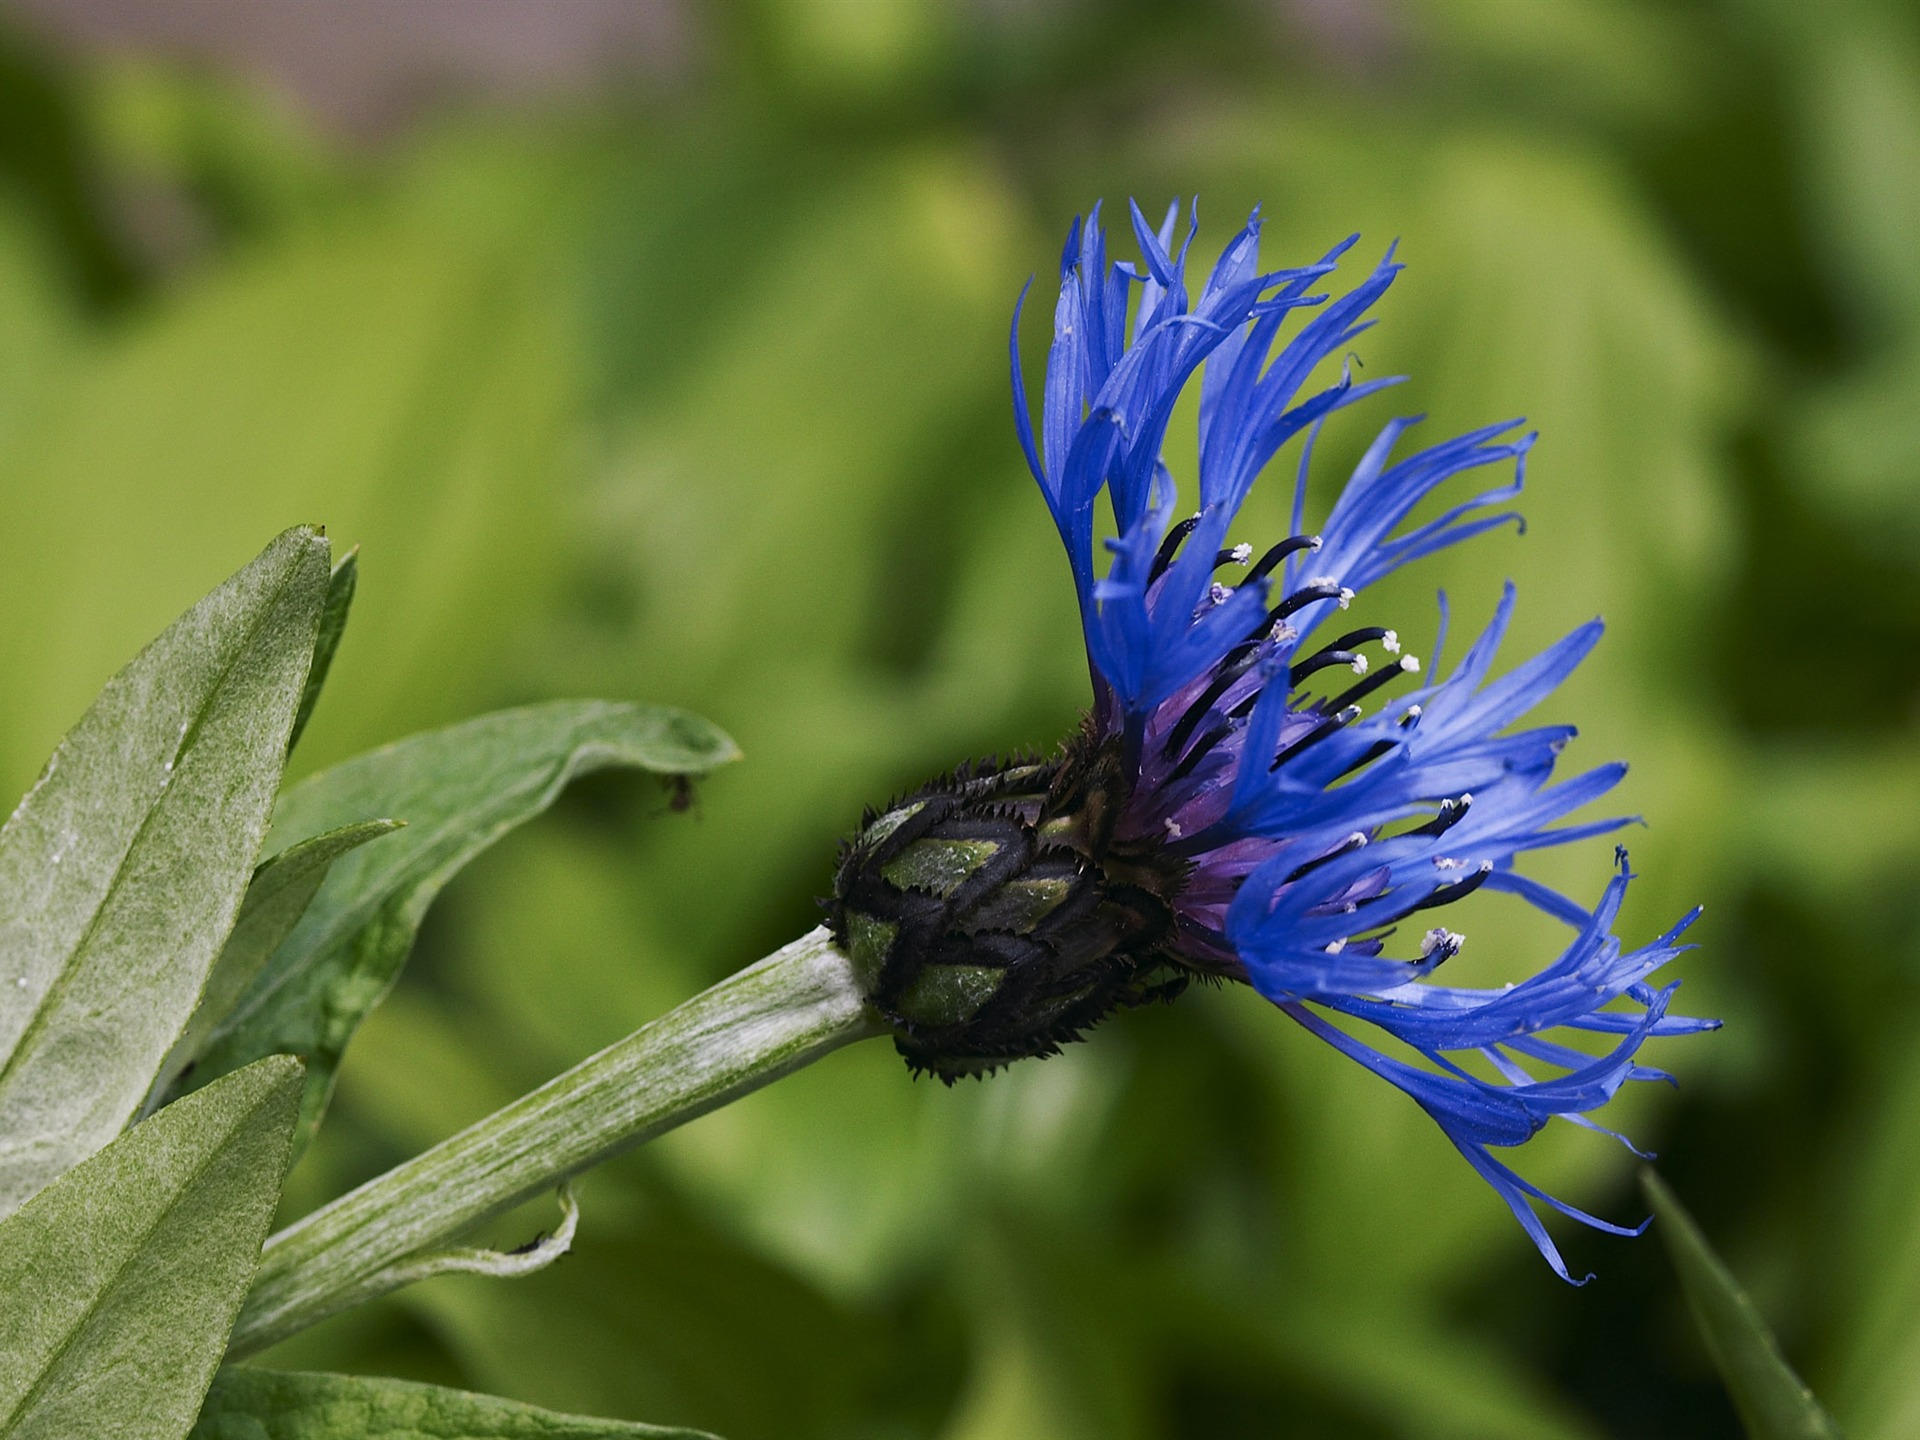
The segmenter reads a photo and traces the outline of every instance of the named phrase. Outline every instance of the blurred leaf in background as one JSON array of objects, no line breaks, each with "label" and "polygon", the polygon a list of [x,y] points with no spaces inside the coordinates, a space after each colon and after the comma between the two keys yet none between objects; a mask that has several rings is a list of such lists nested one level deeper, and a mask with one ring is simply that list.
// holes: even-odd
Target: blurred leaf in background
[{"label": "blurred leaf in background", "polygon": [[[1687,0],[1071,0],[408,6],[404,21],[340,0],[297,21],[241,7],[36,0],[15,10],[0,131],[1,774],[15,789],[119,658],[273,530],[312,519],[366,552],[355,622],[295,763],[302,769],[496,705],[606,693],[710,714],[747,755],[700,792],[695,826],[655,826],[669,797],[645,777],[591,777],[451,886],[409,974],[345,1053],[336,1118],[292,1178],[290,1209],[317,1202],[455,1128],[811,924],[838,836],[871,804],[968,755],[1055,742],[1087,691],[1065,567],[1010,433],[1004,358],[1011,300],[1090,201],[1199,194],[1214,244],[1258,200],[1280,264],[1359,231],[1368,261],[1396,237],[1409,264],[1356,353],[1367,373],[1414,377],[1326,435],[1323,484],[1390,414],[1428,411],[1434,433],[1523,414],[1540,427],[1521,536],[1492,536],[1395,581],[1391,618],[1426,655],[1441,584],[1460,633],[1516,578],[1528,647],[1603,612],[1610,636],[1555,711],[1583,726],[1574,759],[1632,759],[1633,941],[1707,901],[1685,1001],[1730,1023],[1684,1065],[1684,1089],[1621,1107],[1850,1435],[1892,1440],[1920,1416],[1920,1005],[1920,862],[1915,278],[1920,29],[1904,5]],[[1259,1436],[1457,1437],[1739,1434],[1657,1246],[1571,1237],[1588,1289],[1561,1287],[1414,1106],[1315,1047],[1244,991],[1126,1017],[1068,1055],[953,1091],[911,1081],[882,1046],[849,1049],[592,1177],[577,1260],[510,1287],[438,1279],[288,1343],[275,1360],[491,1390],[533,1403],[757,1436]],[[1616,1219],[1642,1214],[1627,1152],[1571,1130],[1533,1156],[1536,1178]],[[1486,905],[1470,917],[1478,971],[1555,939]],[[1591,893],[1604,880],[1602,854],[1557,856],[1546,878]]]}]

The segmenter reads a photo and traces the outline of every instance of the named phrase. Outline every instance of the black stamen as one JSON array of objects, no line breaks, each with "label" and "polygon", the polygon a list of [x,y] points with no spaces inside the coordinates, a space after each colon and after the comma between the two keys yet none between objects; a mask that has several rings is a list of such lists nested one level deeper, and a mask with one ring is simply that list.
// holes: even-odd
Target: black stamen
[{"label": "black stamen", "polygon": [[[1274,626],[1301,607],[1317,599],[1338,599],[1342,593],[1341,587],[1308,587],[1288,597],[1268,612],[1264,619],[1250,630],[1243,644],[1254,645],[1265,639]],[[1318,537],[1295,536],[1270,549],[1250,571],[1243,581],[1243,585],[1262,581],[1285,555],[1301,550],[1317,548]],[[1365,631],[1357,631],[1347,638],[1355,643],[1364,638],[1383,638],[1387,632],[1384,628],[1372,627]],[[1345,644],[1345,640],[1333,642],[1337,645]]]},{"label": "black stamen", "polygon": [[1474,892],[1489,878],[1494,868],[1492,862],[1483,861],[1474,874],[1460,881],[1437,888],[1427,896],[1404,911],[1403,915],[1452,903]]},{"label": "black stamen", "polygon": [[[1221,661],[1214,681],[1186,710],[1164,743],[1163,754],[1174,755],[1215,703],[1252,667],[1263,647],[1269,631],[1287,613],[1314,598],[1337,598],[1340,592],[1337,586],[1323,595],[1301,598],[1301,591],[1266,616],[1240,645],[1231,650]],[[1351,664],[1355,656],[1347,651],[1354,645],[1385,638],[1390,632],[1386,627],[1370,626],[1350,631],[1293,669],[1289,682],[1333,663]],[[1304,537],[1294,537],[1271,550],[1242,583],[1247,584],[1261,578],[1277,555],[1289,548],[1305,548],[1310,542]],[[1251,709],[1250,697],[1230,713],[1238,719]]]},{"label": "black stamen", "polygon": [[1223,721],[1204,734],[1194,745],[1168,775],[1164,784],[1172,784],[1186,777],[1210,749],[1233,733],[1234,726],[1229,722]]},{"label": "black stamen", "polygon": [[1332,778],[1339,779],[1371,763],[1396,748],[1399,742],[1382,739],[1375,742]]},{"label": "black stamen", "polygon": [[1324,865],[1369,843],[1367,837],[1360,832],[1356,832],[1322,855],[1303,864],[1287,876],[1281,884],[1292,884]]},{"label": "black stamen", "polygon": [[1162,755],[1170,756],[1176,753],[1214,705],[1238,679],[1250,669],[1257,656],[1258,646],[1243,646],[1237,648],[1223,660],[1215,678],[1187,709],[1170,732],[1163,746]]},{"label": "black stamen", "polygon": [[1318,537],[1301,536],[1295,535],[1270,548],[1252,568],[1246,578],[1250,582],[1265,578],[1283,560],[1292,554],[1318,547]]},{"label": "black stamen", "polygon": [[1409,672],[1411,668],[1404,658],[1395,665],[1384,667],[1365,678],[1338,697],[1328,702],[1330,706],[1344,707],[1355,704],[1376,690]]},{"label": "black stamen", "polygon": [[1457,798],[1442,801],[1439,811],[1431,821],[1404,833],[1414,836],[1437,837],[1444,834],[1465,817],[1471,804],[1471,794],[1464,794]]},{"label": "black stamen", "polygon": [[[1405,905],[1380,919],[1368,919],[1367,928],[1393,924],[1421,910],[1441,907],[1466,897],[1482,886],[1490,876],[1494,868],[1491,862],[1482,862],[1475,873],[1459,881],[1438,887],[1423,897]],[[1370,907],[1395,898],[1395,892],[1391,891],[1359,901],[1355,908],[1363,911]]]},{"label": "black stamen", "polygon": [[1228,564],[1242,563],[1243,552],[1237,546],[1217,551],[1214,567],[1215,571]]},{"label": "black stamen", "polygon": [[1367,642],[1386,638],[1391,633],[1387,627],[1368,626],[1355,629],[1344,634],[1329,642],[1325,648],[1349,650]]},{"label": "black stamen", "polygon": [[1219,666],[1222,673],[1230,669],[1237,674],[1244,673],[1265,642],[1266,627],[1264,621],[1262,626],[1251,633],[1249,637],[1226,654]]},{"label": "black stamen", "polygon": [[1351,667],[1358,657],[1351,651],[1327,647],[1304,660],[1292,664],[1289,671],[1289,688],[1305,677],[1322,669],[1343,665]]},{"label": "black stamen", "polygon": [[1151,567],[1149,583],[1158,580],[1171,565],[1181,545],[1197,526],[1202,516],[1194,515],[1175,524],[1167,533],[1160,545]]},{"label": "black stamen", "polygon": [[1357,706],[1350,706],[1334,714],[1325,715],[1302,737],[1282,748],[1269,766],[1270,772],[1279,769],[1282,764],[1297,757],[1310,747],[1318,743],[1359,717],[1360,712]]},{"label": "black stamen", "polygon": [[1263,628],[1269,628],[1307,605],[1320,600],[1339,599],[1343,593],[1343,587],[1330,582],[1306,586],[1288,596],[1268,612]]}]

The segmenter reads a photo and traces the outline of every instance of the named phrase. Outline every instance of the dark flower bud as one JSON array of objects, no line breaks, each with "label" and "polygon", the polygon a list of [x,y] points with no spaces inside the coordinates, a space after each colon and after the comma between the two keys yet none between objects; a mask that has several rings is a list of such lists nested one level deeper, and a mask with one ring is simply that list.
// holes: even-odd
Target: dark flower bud
[{"label": "dark flower bud", "polygon": [[860,831],[843,848],[829,909],[832,928],[870,1003],[891,1025],[897,1048],[912,1068],[952,1080],[990,1072],[1018,1058],[1050,1055],[1116,1009],[1172,997],[1186,984],[1183,967],[1170,948],[1175,922],[1169,902],[1183,881],[1183,863],[1114,845],[1110,831],[1125,797],[1113,789],[1118,770],[1081,739],[1055,761],[980,765],[937,779],[864,819]]}]

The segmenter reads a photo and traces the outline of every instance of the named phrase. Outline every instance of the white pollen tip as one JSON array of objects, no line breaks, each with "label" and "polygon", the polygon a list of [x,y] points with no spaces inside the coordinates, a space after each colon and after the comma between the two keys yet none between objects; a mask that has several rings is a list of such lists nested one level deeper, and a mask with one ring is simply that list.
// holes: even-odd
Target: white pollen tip
[{"label": "white pollen tip", "polygon": [[1178,822],[1170,818],[1164,822],[1164,828],[1168,839],[1177,841],[1182,838],[1184,833],[1182,828]]},{"label": "white pollen tip", "polygon": [[1231,547],[1230,556],[1233,563],[1244,565],[1252,559],[1252,548],[1250,544],[1244,542]]},{"label": "white pollen tip", "polygon": [[1400,669],[1407,673],[1418,673],[1421,668],[1421,663],[1417,656],[1407,655],[1400,659]]},{"label": "white pollen tip", "polygon": [[1464,935],[1441,928],[1436,928],[1427,932],[1422,941],[1420,951],[1422,958],[1429,958],[1437,951],[1442,952],[1443,958],[1450,958],[1459,953],[1464,943]]},{"label": "white pollen tip", "polygon": [[1369,662],[1365,654],[1356,654],[1351,663],[1351,669],[1354,674],[1363,676],[1368,673]]},{"label": "white pollen tip", "polygon": [[1338,595],[1338,605],[1341,610],[1347,610],[1355,597],[1355,593],[1352,589],[1342,586]]},{"label": "white pollen tip", "polygon": [[1324,947],[1325,953],[1335,955],[1341,953],[1347,943],[1344,938],[1331,942]]},{"label": "white pollen tip", "polygon": [[1323,542],[1322,536],[1317,535],[1309,537],[1307,548],[1309,552],[1316,552],[1322,548]]},{"label": "white pollen tip", "polygon": [[1382,647],[1388,654],[1398,654],[1400,650],[1400,642],[1396,632],[1388,629],[1381,638]]},{"label": "white pollen tip", "polygon": [[1210,587],[1209,596],[1212,603],[1217,605],[1225,602],[1232,592],[1230,588],[1215,581]]},{"label": "white pollen tip", "polygon": [[1276,621],[1270,633],[1270,638],[1277,643],[1286,643],[1298,638],[1298,632],[1291,626],[1283,621]]}]

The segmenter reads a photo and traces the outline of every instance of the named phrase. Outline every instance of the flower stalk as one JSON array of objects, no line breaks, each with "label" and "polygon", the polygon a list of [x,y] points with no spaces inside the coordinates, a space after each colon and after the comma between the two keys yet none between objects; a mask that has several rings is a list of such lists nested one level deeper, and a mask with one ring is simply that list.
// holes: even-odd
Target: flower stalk
[{"label": "flower stalk", "polygon": [[228,1349],[230,1359],[256,1352],[328,1316],[398,1288],[420,1273],[412,1261],[455,1235],[560,1185],[582,1171],[798,1069],[849,1042],[882,1034],[885,1028],[864,1002],[849,962],[822,926],[704,992],[497,1112],[271,1236]]}]

